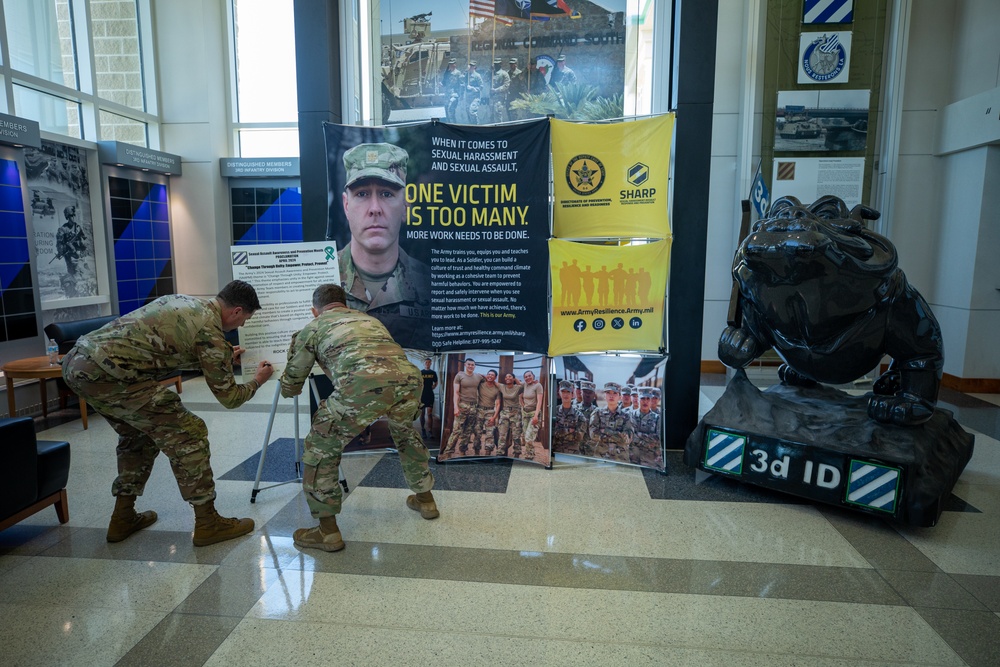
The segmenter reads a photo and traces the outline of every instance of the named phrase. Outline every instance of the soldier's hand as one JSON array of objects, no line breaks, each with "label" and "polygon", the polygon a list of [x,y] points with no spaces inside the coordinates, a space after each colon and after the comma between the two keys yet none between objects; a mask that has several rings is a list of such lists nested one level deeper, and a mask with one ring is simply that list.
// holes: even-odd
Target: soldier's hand
[{"label": "soldier's hand", "polygon": [[245,349],[239,345],[233,346],[233,362],[234,364],[238,363],[241,356],[245,351]]},{"label": "soldier's hand", "polygon": [[270,362],[262,361],[258,364],[258,368],[254,378],[258,383],[258,385],[262,385],[273,375],[273,368]]}]

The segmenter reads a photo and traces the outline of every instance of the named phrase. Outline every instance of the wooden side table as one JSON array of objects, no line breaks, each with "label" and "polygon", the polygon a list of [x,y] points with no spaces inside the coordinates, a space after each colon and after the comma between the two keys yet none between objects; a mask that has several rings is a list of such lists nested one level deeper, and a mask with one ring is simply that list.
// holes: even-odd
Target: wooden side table
[{"label": "wooden side table", "polygon": [[[14,379],[38,379],[39,382],[43,416],[47,416],[47,395],[46,380],[62,377],[62,367],[58,365],[50,365],[48,356],[40,356],[13,361],[3,365],[2,370],[5,376],[9,411],[11,417],[16,416],[16,408],[14,386]],[[81,418],[84,429],[88,429],[88,423],[86,403],[84,399],[79,398]]]}]

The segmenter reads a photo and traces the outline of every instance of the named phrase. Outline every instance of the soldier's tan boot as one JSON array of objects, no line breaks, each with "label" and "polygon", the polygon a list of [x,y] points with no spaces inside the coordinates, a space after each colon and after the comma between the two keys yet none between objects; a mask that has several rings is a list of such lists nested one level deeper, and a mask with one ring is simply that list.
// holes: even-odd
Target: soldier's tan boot
[{"label": "soldier's tan boot", "polygon": [[157,515],[153,510],[137,513],[134,508],[136,496],[119,494],[116,498],[116,504],[109,525],[106,538],[109,543],[120,542],[136,532],[153,524],[157,519]]},{"label": "soldier's tan boot", "polygon": [[315,548],[330,552],[334,552],[344,549],[345,545],[338,527],[335,516],[320,518],[320,525],[313,528],[299,528],[293,534],[293,540],[295,545],[301,548]]},{"label": "soldier's tan boot", "polygon": [[408,496],[406,500],[406,504],[409,508],[419,512],[422,518],[429,520],[436,518],[440,515],[432,494],[428,491]]},{"label": "soldier's tan boot", "polygon": [[193,546],[206,546],[245,535],[253,531],[254,527],[254,520],[247,518],[226,518],[219,515],[214,506],[214,500],[207,503],[194,506],[195,518],[195,527],[193,537]]}]

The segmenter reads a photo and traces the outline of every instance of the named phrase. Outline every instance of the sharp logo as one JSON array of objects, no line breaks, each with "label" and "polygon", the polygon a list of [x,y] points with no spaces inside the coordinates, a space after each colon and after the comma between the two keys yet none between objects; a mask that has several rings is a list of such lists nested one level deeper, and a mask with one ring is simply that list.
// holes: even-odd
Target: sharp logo
[{"label": "sharp logo", "polygon": [[649,167],[642,163],[637,163],[628,168],[627,180],[631,185],[639,186],[646,182],[649,178]]}]

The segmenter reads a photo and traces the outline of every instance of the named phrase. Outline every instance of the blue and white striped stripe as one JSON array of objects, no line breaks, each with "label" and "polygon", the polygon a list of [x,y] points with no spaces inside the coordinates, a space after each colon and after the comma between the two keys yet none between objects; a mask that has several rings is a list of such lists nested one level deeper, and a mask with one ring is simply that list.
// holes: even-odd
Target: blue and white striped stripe
[{"label": "blue and white striped stripe", "polygon": [[848,484],[847,497],[848,502],[894,513],[900,475],[900,470],[852,460]]},{"label": "blue and white striped stripe", "polygon": [[853,0],[804,0],[804,23],[809,24],[848,23],[853,22]]},{"label": "blue and white striped stripe", "polygon": [[744,450],[748,439],[744,436],[713,430],[709,430],[705,462],[707,468],[738,474],[742,472],[742,462]]}]

